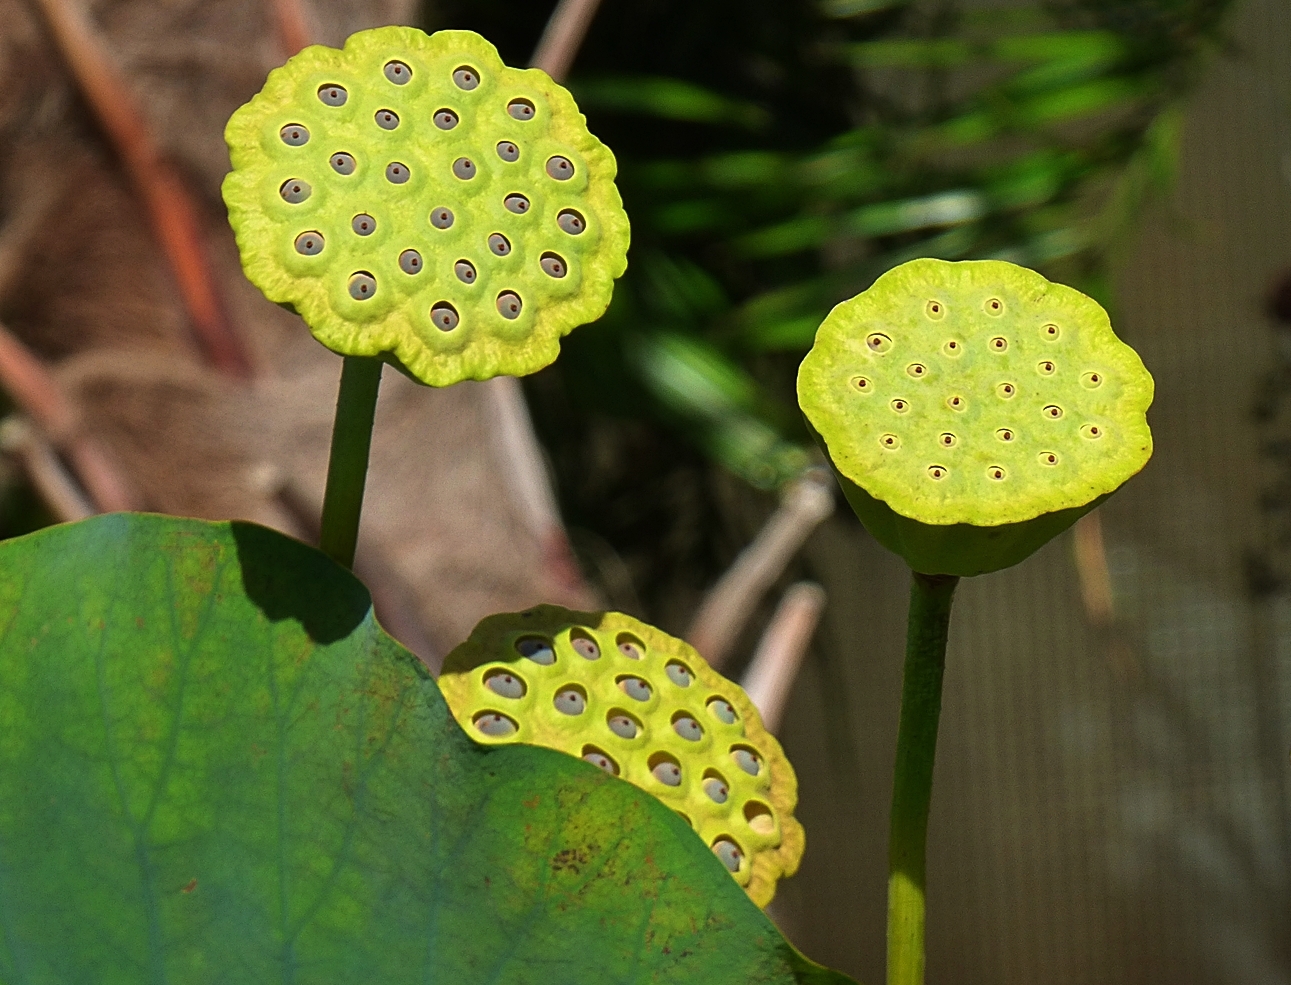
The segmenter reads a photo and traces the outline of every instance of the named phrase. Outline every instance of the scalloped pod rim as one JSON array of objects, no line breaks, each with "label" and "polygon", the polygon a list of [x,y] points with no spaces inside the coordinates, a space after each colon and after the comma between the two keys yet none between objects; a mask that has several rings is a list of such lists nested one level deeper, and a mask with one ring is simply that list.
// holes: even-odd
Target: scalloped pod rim
[{"label": "scalloped pod rim", "polygon": [[[268,299],[300,314],[320,342],[342,356],[378,356],[419,382],[435,386],[535,372],[558,358],[561,336],[602,316],[610,301],[615,280],[625,272],[630,230],[615,181],[617,167],[612,152],[590,132],[570,93],[541,70],[508,68],[489,41],[471,31],[441,31],[431,35],[411,27],[386,27],[356,32],[340,50],[315,44],[270,72],[262,90],[232,115],[224,131],[233,167],[221,188],[246,275]],[[415,212],[417,243],[387,243],[377,268],[355,261],[355,269],[373,270],[379,285],[371,299],[353,302],[338,285],[305,269],[316,257],[300,257],[286,246],[300,230],[285,223],[277,191],[282,169],[279,127],[306,114],[319,115],[314,92],[321,85],[362,76],[380,90],[383,66],[394,59],[414,67],[412,83],[386,86],[391,107],[421,100],[391,134],[372,129],[373,147],[396,147],[399,139],[426,149],[445,135],[429,122],[442,103],[472,95],[452,90],[450,82],[417,70],[468,62],[490,77],[478,89],[500,95],[512,88],[550,113],[541,146],[566,146],[587,171],[567,186],[581,185],[579,211],[588,211],[586,231],[577,246],[584,261],[543,304],[526,303],[519,319],[508,322],[499,317],[468,332],[436,331],[430,325],[432,307],[420,296],[412,303],[412,292],[429,282],[435,261],[451,270],[464,246],[436,234],[424,220],[438,205],[441,162],[435,161],[434,188],[427,189],[427,165],[411,159],[412,180],[388,190],[377,178],[385,159],[364,173],[363,147],[335,146],[360,158],[353,180],[381,188],[395,222],[407,225]],[[327,211],[327,203],[345,196],[322,186],[314,189],[312,228],[326,231],[326,249],[356,252],[389,237],[391,223],[378,215],[377,233],[361,243],[350,236],[351,209]],[[426,269],[416,281],[402,279],[397,261],[405,244],[426,252]],[[475,150],[484,182],[494,152],[491,138]],[[512,259],[522,256],[537,272],[538,248],[515,241]],[[471,243],[476,266],[493,261],[483,244]],[[369,109],[360,90],[339,113]],[[501,108],[489,106],[501,129],[515,125]],[[491,200],[489,222],[514,220]],[[495,279],[492,294],[511,285]],[[319,146],[321,135],[311,133],[307,141]],[[453,289],[462,289],[450,276],[442,279]],[[330,182],[334,175],[318,166]],[[535,199],[533,216],[542,211]]]},{"label": "scalloped pod rim", "polygon": [[826,454],[855,513],[875,537],[922,573],[967,576],[995,571],[1020,562],[1101,502],[1147,464],[1153,445],[1145,414],[1153,398],[1153,381],[1135,351],[1115,336],[1106,313],[1092,298],[1005,261],[946,261],[920,258],[888,271],[868,290],[836,306],[822,324],[798,375],[798,397],[808,428]]}]

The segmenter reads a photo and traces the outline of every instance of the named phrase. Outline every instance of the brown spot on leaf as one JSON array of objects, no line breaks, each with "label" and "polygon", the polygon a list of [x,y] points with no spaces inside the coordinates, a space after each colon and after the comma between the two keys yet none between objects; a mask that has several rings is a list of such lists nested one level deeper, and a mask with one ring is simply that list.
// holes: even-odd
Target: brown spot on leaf
[{"label": "brown spot on leaf", "polygon": [[198,880],[195,876],[182,888],[181,892],[185,894],[190,894],[195,890],[198,884]]}]

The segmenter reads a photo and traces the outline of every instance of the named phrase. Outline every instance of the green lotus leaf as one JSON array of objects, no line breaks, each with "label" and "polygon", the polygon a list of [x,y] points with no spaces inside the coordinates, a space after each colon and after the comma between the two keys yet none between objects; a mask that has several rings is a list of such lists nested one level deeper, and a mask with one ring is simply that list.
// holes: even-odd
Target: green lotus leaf
[{"label": "green lotus leaf", "polygon": [[659,798],[687,821],[760,907],[772,901],[778,879],[795,873],[804,848],[804,832],[793,814],[797,799],[797,779],[777,740],[764,728],[758,711],[739,686],[721,676],[688,644],[622,613],[583,613],[545,604],[520,613],[488,616],[467,639],[446,657],[439,683],[450,708],[466,732],[484,744],[529,743],[577,756]]},{"label": "green lotus leaf", "polygon": [[474,32],[386,27],[355,33],[341,50],[310,46],[270,74],[262,91],[232,115],[225,132],[233,166],[222,189],[247,276],[269,299],[297,310],[320,342],[344,356],[382,356],[422,383],[440,386],[463,380],[532,373],[556,359],[563,335],[603,314],[625,265],[630,230],[615,183],[615,157],[588,129],[570,94],[539,69],[518,70],[504,65],[494,47]]},{"label": "green lotus leaf", "polygon": [[1135,351],[1115,337],[1107,314],[1092,298],[1007,262],[918,259],[892,269],[861,294],[836,306],[819,328],[814,345],[800,367],[797,386],[800,408],[838,475],[851,506],[876,539],[905,558],[914,570],[931,574],[974,575],[1016,564],[1098,504],[1146,465],[1153,445],[1145,414],[1153,398],[1153,381]]}]

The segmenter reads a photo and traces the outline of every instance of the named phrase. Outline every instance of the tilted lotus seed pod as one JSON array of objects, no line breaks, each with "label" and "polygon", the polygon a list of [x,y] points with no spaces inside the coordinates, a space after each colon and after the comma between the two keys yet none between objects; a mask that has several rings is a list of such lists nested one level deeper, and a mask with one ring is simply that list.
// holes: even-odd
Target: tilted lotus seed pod
[{"label": "tilted lotus seed pod", "polygon": [[996,570],[1021,561],[1107,497],[1146,464],[1153,446],[1145,414],[1153,397],[1153,381],[1135,351],[1115,337],[1106,312],[1091,298],[1009,262],[919,259],[889,270],[867,291],[836,306],[822,324],[798,374],[798,398],[805,417],[835,469],[851,506],[873,535],[920,573],[968,576]]},{"label": "tilted lotus seed pod", "polygon": [[764,729],[758,712],[740,687],[717,674],[689,645],[631,617],[617,613],[582,613],[544,604],[521,613],[489,616],[446,658],[439,685],[458,722],[477,740],[487,744],[521,742],[548,747],[579,757],[651,793],[680,814],[714,852],[757,905],[765,906],[773,897],[778,879],[796,872],[804,847],[804,831],[792,814],[797,800],[796,777],[777,740]]},{"label": "tilted lotus seed pod", "polygon": [[540,70],[505,67],[493,46],[472,31],[442,31],[430,36],[413,28],[387,27],[356,33],[341,50],[311,46],[271,73],[262,91],[233,115],[224,131],[234,165],[222,189],[247,276],[269,299],[297,310],[322,344],[345,356],[382,356],[425,384],[441,386],[464,380],[531,373],[555,360],[563,334],[602,315],[626,263],[629,228],[614,181],[616,168],[612,153],[590,133],[570,94]]}]

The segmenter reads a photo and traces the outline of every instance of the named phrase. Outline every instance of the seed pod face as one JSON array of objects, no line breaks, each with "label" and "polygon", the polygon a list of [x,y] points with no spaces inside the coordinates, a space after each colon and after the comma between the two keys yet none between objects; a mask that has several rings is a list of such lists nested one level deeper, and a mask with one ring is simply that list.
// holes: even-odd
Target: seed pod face
[{"label": "seed pod face", "polygon": [[759,906],[771,901],[777,880],[796,871],[804,845],[803,829],[793,816],[797,793],[796,778],[778,742],[763,727],[757,711],[740,688],[713,671],[689,645],[621,613],[577,613],[554,606],[540,606],[522,613],[491,616],[480,623],[469,639],[447,655],[438,684],[460,725],[481,743],[524,742],[556,749],[587,761],[651,793],[687,820]]},{"label": "seed pod face", "polygon": [[797,375],[799,405],[840,478],[851,505],[876,538],[924,573],[973,575],[1016,564],[1100,502],[1145,465],[1153,447],[1145,415],[1153,395],[1153,381],[1135,351],[1115,337],[1105,310],[1085,295],[1007,262],[919,259],[887,271],[869,290],[834,307]]},{"label": "seed pod face", "polygon": [[[222,189],[248,278],[272,300],[297,310],[320,341],[342,355],[382,355],[420,382],[438,386],[464,380],[531,373],[557,358],[561,336],[601,315],[626,264],[628,225],[614,181],[617,166],[610,151],[590,134],[570,94],[539,70],[507,68],[489,43],[472,32],[444,31],[431,36],[412,28],[389,27],[355,33],[341,50],[311,46],[271,73],[262,91],[232,116],[225,132],[234,167]],[[348,289],[348,277],[357,269],[369,271],[377,287],[359,304]],[[424,258],[424,273],[410,280],[398,260],[411,249]],[[303,232],[316,232],[327,249],[305,254],[294,245]],[[441,301],[458,314],[449,330],[431,313]],[[374,220],[362,240],[349,224],[356,214]],[[462,259],[477,272],[467,281],[455,274]],[[499,307],[497,297],[512,291],[520,304]],[[509,245],[503,254],[490,247],[495,232]],[[553,178],[547,162],[566,163]],[[551,255],[560,258],[560,274],[552,271]]]}]

